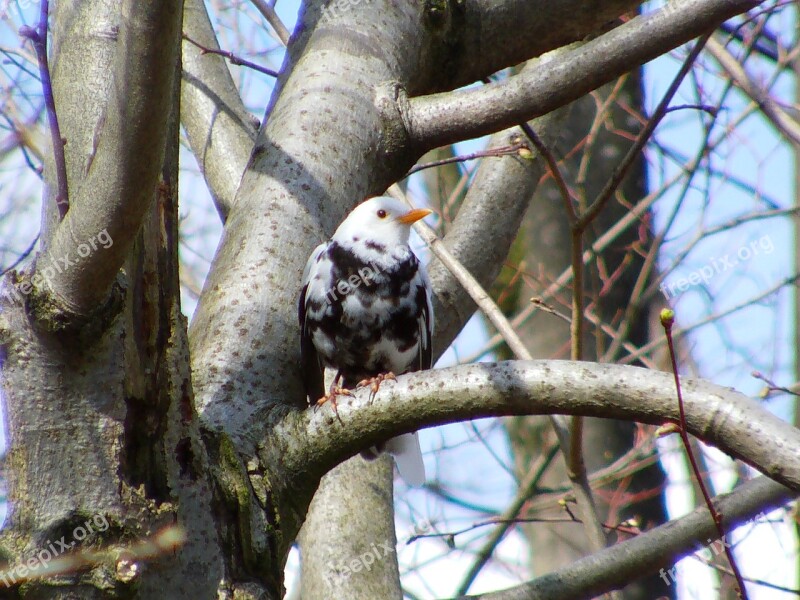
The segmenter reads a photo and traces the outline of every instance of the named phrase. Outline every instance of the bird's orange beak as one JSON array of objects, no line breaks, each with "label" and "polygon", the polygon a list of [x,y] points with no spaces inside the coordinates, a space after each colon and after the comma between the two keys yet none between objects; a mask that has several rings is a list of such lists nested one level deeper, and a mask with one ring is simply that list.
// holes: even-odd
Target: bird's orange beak
[{"label": "bird's orange beak", "polygon": [[398,222],[409,225],[414,223],[422,219],[432,213],[432,211],[428,209],[414,209],[401,216],[397,220]]}]

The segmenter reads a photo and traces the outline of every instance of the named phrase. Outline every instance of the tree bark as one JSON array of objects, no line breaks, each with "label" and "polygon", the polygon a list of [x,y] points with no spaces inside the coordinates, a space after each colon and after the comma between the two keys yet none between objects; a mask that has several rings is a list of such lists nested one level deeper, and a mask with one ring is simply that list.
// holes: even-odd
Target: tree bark
[{"label": "tree bark", "polygon": [[[71,209],[60,223],[51,194],[46,197],[41,255],[32,269],[6,275],[0,301],[0,344],[11,446],[8,463],[12,525],[2,536],[4,555],[17,558],[66,536],[100,515],[110,525],[81,544],[106,550],[58,578],[37,580],[13,591],[39,597],[281,598],[284,564],[323,476],[364,447],[420,427],[482,416],[570,411],[652,422],[675,418],[670,380],[629,367],[514,363],[404,376],[369,405],[362,392],[339,406],[345,429],[327,409],[305,411],[296,314],[299,275],[312,248],[330,234],[355,203],[383,191],[425,153],[446,139],[464,139],[479,130],[459,124],[464,112],[437,123],[437,114],[465,98],[478,111],[491,99],[537,80],[536,94],[499,110],[478,128],[493,133],[548,111],[623,72],[758,2],[685,0],[608,33],[602,27],[636,2],[526,2],[374,0],[339,12],[319,0],[306,1],[263,124],[248,149],[252,129],[223,70],[188,57],[180,91],[179,51],[194,48],[181,41],[181,2],[127,0],[119,6],[101,2],[59,2],[53,21],[54,90],[66,148]],[[794,431],[732,392],[685,381],[690,430],[796,490],[800,484],[800,465],[788,449],[800,444]],[[188,335],[178,302],[176,173],[178,118],[180,114],[226,226]],[[540,169],[542,165],[517,157],[504,159],[500,171],[483,173],[462,207],[445,242],[470,271],[488,285],[500,267],[528,199],[503,189],[499,173]],[[475,310],[469,296],[439,264],[430,268],[436,296],[438,354]],[[450,96],[437,95],[591,34],[547,67],[556,75],[571,69],[580,77],[516,80]],[[389,516],[373,523],[346,517],[353,498],[337,510],[336,528],[359,527],[336,540],[312,536],[342,558],[366,549],[361,540],[395,541]],[[344,486],[377,490],[374,507],[391,506],[390,468],[384,459],[357,476],[326,479],[324,497],[342,498]],[[177,525],[185,539],[181,546],[135,555],[136,539],[152,539],[166,525]],[[367,588],[399,596],[395,558],[385,558],[382,580],[372,579]],[[100,244],[69,269],[45,271],[92,240]],[[616,42],[631,52],[585,60],[587,53]],[[212,41],[198,4],[189,2],[194,26]],[[308,579],[308,594],[323,594],[325,583]],[[527,34],[500,43],[520,23]],[[486,252],[485,240],[504,235],[503,243]],[[317,561],[324,546],[307,549],[309,560]],[[55,190],[53,168],[47,168],[48,185]]]}]

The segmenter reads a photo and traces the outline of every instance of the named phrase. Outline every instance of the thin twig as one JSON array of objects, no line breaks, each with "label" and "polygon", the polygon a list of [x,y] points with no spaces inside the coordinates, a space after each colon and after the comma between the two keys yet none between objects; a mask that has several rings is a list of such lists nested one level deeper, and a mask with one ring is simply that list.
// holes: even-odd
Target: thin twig
[{"label": "thin twig", "polygon": [[541,156],[545,159],[551,174],[561,194],[569,219],[570,224],[576,222],[578,218],[571,200],[571,195],[565,180],[558,167],[557,161],[548,147],[547,147],[528,123],[522,123],[520,126]]},{"label": "thin twig", "polygon": [[67,173],[64,148],[65,142],[61,136],[51,82],[47,52],[49,0],[42,0],[39,23],[35,29],[28,26],[21,27],[19,32],[22,37],[30,39],[35,49],[45,102],[52,141],[57,183],[57,193],[55,198],[60,220],[64,218],[69,208]]},{"label": "thin twig", "polygon": [[[11,135],[7,144],[9,152],[14,146],[19,148],[28,167],[41,179],[43,170],[42,165],[35,165],[28,150],[33,152],[40,161],[42,159],[41,152],[38,148],[36,148],[30,134],[21,128],[19,124],[6,111],[0,114],[7,123],[11,131]],[[33,122],[36,122],[41,112],[41,108],[36,111]],[[6,144],[4,140],[3,149],[0,149],[0,154],[6,150]],[[30,127],[26,124],[25,127]]]},{"label": "thin twig", "polygon": [[480,158],[493,157],[499,157],[529,151],[526,144],[521,139],[517,142],[510,145],[479,151],[469,154],[450,157],[427,163],[416,165],[409,170],[403,178],[408,177],[415,173],[425,169],[442,166],[448,164],[464,162]]},{"label": "thin twig", "polygon": [[[571,359],[575,361],[583,360],[584,314],[584,292],[583,237],[584,230],[578,226],[582,219],[571,223],[571,261],[573,273],[573,291],[571,325],[570,329],[571,345]],[[583,432],[584,420],[582,416],[573,416],[570,420],[570,445],[567,463],[570,478],[586,478],[587,474],[582,449]]]},{"label": "thin twig", "polygon": [[728,75],[751,100],[756,103],[763,114],[776,128],[783,135],[795,144],[800,144],[800,124],[785,111],[780,106],[770,95],[767,91],[758,86],[747,73],[740,62],[736,60],[718,40],[710,39],[708,46],[708,52],[713,56]]},{"label": "thin twig", "polygon": [[[571,260],[574,283],[573,288],[572,314],[570,322],[571,352],[572,360],[583,360],[583,322],[584,316],[582,242],[583,230],[578,227],[580,221],[567,186],[554,156],[528,123],[522,123],[520,126],[542,157],[544,157],[550,173],[557,185],[564,205],[571,231]],[[586,489],[590,491],[582,450],[583,426],[583,418],[579,416],[570,418],[569,435],[569,448],[565,450],[565,454],[568,476],[573,481],[585,482]],[[603,531],[595,530],[594,543],[598,544]],[[594,549],[599,549],[606,545],[604,540],[602,545]],[[590,503],[594,508],[594,501]]]},{"label": "thin twig", "polygon": [[[747,577],[743,577],[744,581],[788,594],[796,597],[800,597],[800,590],[778,585],[762,579]],[[689,557],[698,561],[710,568],[714,569],[718,572],[733,576],[733,571],[724,567],[724,566],[707,559],[698,553],[689,555]]]},{"label": "thin twig", "polygon": [[705,112],[713,117],[717,117],[720,110],[720,108],[714,106],[703,104],[681,104],[671,106],[664,111],[667,113],[678,112],[684,110],[695,110]]},{"label": "thin twig", "polygon": [[751,376],[764,382],[767,386],[764,394],[763,392],[762,397],[766,397],[770,392],[781,392],[796,396],[800,396],[800,393],[786,386],[780,386],[770,379],[758,371],[752,371]]},{"label": "thin twig", "polygon": [[[796,285],[800,282],[800,272],[783,279],[761,293],[742,302],[720,313],[712,314],[701,320],[676,332],[676,337],[683,337],[705,325],[722,319],[741,310],[757,304],[785,287]],[[627,356],[621,358],[617,364],[629,364],[640,358],[644,355],[662,346],[664,342],[660,339],[656,339],[642,346],[636,351]]]},{"label": "thin twig", "polygon": [[525,478],[520,485],[515,497],[500,517],[492,519],[486,524],[497,523],[498,527],[489,534],[488,538],[478,552],[475,560],[456,592],[455,596],[459,597],[465,595],[479,573],[489,560],[495,549],[511,527],[518,522],[517,515],[536,490],[542,477],[558,451],[558,447],[553,445],[548,452],[539,456],[536,465],[531,466]]},{"label": "thin twig", "polygon": [[258,64],[239,57],[231,52],[218,49],[208,48],[194,40],[185,33],[181,34],[185,40],[196,46],[201,52],[201,54],[212,54],[221,56],[229,60],[233,65],[244,66],[273,77],[278,77],[278,72]]},{"label": "thin twig", "polygon": [[[417,232],[428,245],[433,253],[460,283],[487,318],[503,337],[505,342],[519,360],[533,360],[532,356],[507,319],[500,309],[480,284],[458,260],[453,256],[431,228],[421,222],[416,222],[415,227]],[[585,470],[581,475],[571,478],[574,496],[581,512],[582,520],[586,526],[589,540],[592,547],[599,550],[606,546],[607,540],[602,529]],[[549,419],[559,441],[559,446],[567,461],[569,460],[570,434],[566,419],[561,415],[549,415]],[[405,201],[405,195],[395,183],[388,191],[391,195]]]},{"label": "thin twig", "polygon": [[24,259],[30,255],[39,239],[40,235],[41,234],[37,234],[26,250],[8,267],[1,272],[0,273],[0,279],[7,273],[16,268]]},{"label": "thin twig", "polygon": [[[505,525],[505,531],[514,525],[532,523],[546,524],[557,523],[561,524],[566,523],[582,524],[581,520],[577,517],[566,507],[564,507],[570,518],[517,517],[515,518],[501,518],[503,517],[492,518],[485,521],[473,523],[472,525],[456,531],[448,532],[436,532],[412,535],[405,544],[410,544],[420,539],[431,538],[454,538],[459,535],[484,527],[495,524]],[[630,527],[623,525],[610,525],[603,523],[603,528],[609,531],[615,531],[635,536],[640,534],[641,530],[635,527]]]},{"label": "thin twig", "polygon": [[272,6],[268,5],[264,0],[251,0],[262,15],[270,24],[284,47],[288,46],[290,35],[288,30],[283,23]]},{"label": "thin twig", "polygon": [[[679,413],[679,421],[677,429],[688,457],[697,484],[702,493],[705,503],[708,508],[720,537],[724,541],[726,533],[722,524],[722,516],[713,505],[712,499],[703,480],[696,458],[691,448],[691,443],[689,438],[679,374],[672,335],[675,312],[669,309],[664,309],[661,313],[661,323],[664,328],[667,341],[673,375],[675,382]],[[738,586],[737,594],[739,598],[747,600],[747,595],[742,576],[734,559],[732,551],[727,544],[723,544],[725,553],[734,575]]]},{"label": "thin twig", "polygon": [[[584,302],[583,289],[583,229],[580,225],[581,221],[576,211],[567,185],[558,167],[556,159],[529,124],[523,122],[520,126],[545,160],[549,170],[560,192],[567,216],[571,232],[571,261],[574,284],[573,289],[572,313],[570,323],[571,359],[577,361],[583,359]],[[567,471],[570,481],[577,482],[590,494],[590,489],[582,449],[583,430],[584,422],[582,417],[575,416],[570,419],[568,442],[569,446],[565,451]],[[597,551],[607,544],[601,531],[598,527],[590,537]],[[597,518],[593,500],[589,494],[589,503]]]},{"label": "thin twig", "polygon": [[703,49],[711,34],[710,33],[703,36],[698,40],[654,112],[626,155],[614,171],[604,188],[590,206],[581,216],[579,220],[579,225],[582,229],[589,225],[597,216],[610,199],[649,140],[657,126],[663,118],[670,103],[699,54]]}]

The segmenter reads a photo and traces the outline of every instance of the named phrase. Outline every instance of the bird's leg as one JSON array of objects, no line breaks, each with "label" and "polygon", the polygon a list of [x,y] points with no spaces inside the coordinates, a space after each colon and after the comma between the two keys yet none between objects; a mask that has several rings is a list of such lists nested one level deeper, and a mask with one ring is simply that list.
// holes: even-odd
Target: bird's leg
[{"label": "bird's leg", "polygon": [[329,392],[318,400],[315,406],[315,409],[325,403],[329,401],[337,418],[343,426],[344,424],[338,412],[336,397],[340,395],[346,395],[353,396],[353,393],[348,389],[342,387],[338,384],[342,376],[341,371],[338,371],[329,389]]},{"label": "bird's leg", "polygon": [[379,389],[381,383],[387,380],[392,380],[396,381],[396,377],[394,373],[390,372],[385,373],[381,373],[374,377],[361,380],[356,387],[359,388],[369,386],[371,390],[369,399],[370,403],[374,398]]}]

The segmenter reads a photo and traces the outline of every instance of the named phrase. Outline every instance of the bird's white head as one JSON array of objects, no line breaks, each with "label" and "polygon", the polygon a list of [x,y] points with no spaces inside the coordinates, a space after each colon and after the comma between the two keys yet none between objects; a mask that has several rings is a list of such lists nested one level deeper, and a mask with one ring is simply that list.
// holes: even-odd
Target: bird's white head
[{"label": "bird's white head", "polygon": [[357,206],[348,216],[337,229],[332,238],[334,241],[347,245],[353,245],[370,241],[378,242],[384,246],[391,247],[408,244],[412,224],[433,212],[427,209],[410,209],[401,202],[393,198],[384,196],[370,199]]}]

